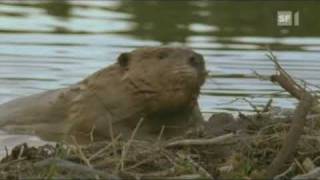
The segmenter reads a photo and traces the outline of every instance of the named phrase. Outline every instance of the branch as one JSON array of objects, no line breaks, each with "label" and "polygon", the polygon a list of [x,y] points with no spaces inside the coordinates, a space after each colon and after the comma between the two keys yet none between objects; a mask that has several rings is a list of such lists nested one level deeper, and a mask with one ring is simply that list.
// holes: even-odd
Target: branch
[{"label": "branch", "polygon": [[282,87],[295,97],[300,100],[300,102],[295,110],[294,115],[289,132],[283,144],[281,149],[275,158],[267,169],[265,177],[268,179],[274,178],[273,177],[283,170],[286,162],[292,158],[299,140],[303,130],[307,115],[313,105],[314,100],[313,96],[293,80],[289,74],[283,69],[277,61],[275,57],[271,52],[269,57],[275,64],[279,74],[275,75],[274,76],[273,80],[277,81],[280,85]]}]

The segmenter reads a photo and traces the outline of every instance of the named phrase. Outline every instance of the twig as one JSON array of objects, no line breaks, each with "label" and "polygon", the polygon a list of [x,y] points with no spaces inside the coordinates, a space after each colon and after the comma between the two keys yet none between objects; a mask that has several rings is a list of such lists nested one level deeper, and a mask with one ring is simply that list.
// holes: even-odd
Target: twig
[{"label": "twig", "polygon": [[21,147],[20,145],[21,149],[20,147],[19,152],[17,158],[17,159],[21,159],[22,156],[24,152],[25,148],[27,148],[27,144],[25,143],[23,143]]},{"label": "twig", "polygon": [[292,163],[290,166],[290,167],[280,174],[279,174],[272,179],[275,180],[279,180],[286,176],[288,176],[286,175],[293,171],[296,165],[294,164],[296,163]]},{"label": "twig", "polygon": [[[99,150],[88,158],[89,161],[95,160],[94,159],[105,151],[108,150],[112,145],[113,147],[113,143],[111,142],[103,148]],[[120,137],[120,135],[119,135],[113,140],[117,141]]]},{"label": "twig", "polygon": [[224,144],[225,142],[226,141],[232,139],[237,136],[233,133],[228,133],[230,134],[227,134],[212,138],[208,139],[188,139],[180,140],[169,143],[164,147],[168,148],[180,146],[196,146],[209,145]]},{"label": "twig", "polygon": [[133,169],[149,162],[153,161],[158,158],[159,158],[159,155],[157,154],[153,156],[151,156],[149,157],[141,161],[140,161],[133,165],[129,167],[125,168],[125,172],[126,171]]},{"label": "twig", "polygon": [[260,112],[259,108],[246,98],[242,98],[243,100],[249,104],[251,108],[253,108],[254,111],[258,114],[260,114],[261,110]]},{"label": "twig", "polygon": [[304,173],[306,172],[306,171],[301,163],[300,163],[295,157],[294,162],[300,170]]},{"label": "twig", "polygon": [[94,142],[94,132],[96,127],[94,126],[96,125],[93,125],[90,132],[90,142]]},{"label": "twig", "polygon": [[306,91],[305,89],[298,84],[297,83],[297,82],[293,80],[289,74],[284,70],[278,62],[277,59],[269,49],[269,54],[267,54],[267,55],[274,64],[275,64],[277,72],[276,74],[271,76],[271,81],[274,82],[278,82],[283,89],[284,89],[291,94],[291,95],[299,100],[301,100],[303,95]]},{"label": "twig", "polygon": [[212,180],[214,179],[210,173],[208,173],[208,171],[200,165],[197,163],[191,158],[190,157],[181,155],[181,157],[187,160],[188,160],[188,161],[202,176],[203,179],[203,175],[205,179],[212,179]]},{"label": "twig", "polygon": [[175,168],[177,166],[177,162],[176,164],[175,159],[171,158],[169,154],[167,153],[169,152],[163,151],[159,153],[161,153]]},{"label": "twig", "polygon": [[269,98],[269,100],[262,111],[263,112],[269,112],[271,106],[273,101],[272,97],[270,100]]},{"label": "twig", "polygon": [[259,74],[256,70],[252,70],[254,76],[260,80],[270,80],[270,76],[267,76]]},{"label": "twig", "polygon": [[85,163],[88,167],[92,168],[92,166],[89,159],[85,156],[75,137],[73,135],[72,138],[76,147],[76,149],[78,152],[80,157]]},{"label": "twig", "polygon": [[106,118],[108,122],[109,134],[110,134],[112,149],[113,147],[113,152],[114,156],[117,154],[116,151],[115,138],[114,137],[113,126],[110,118]]},{"label": "twig", "polygon": [[165,128],[164,124],[162,127],[161,125],[161,129],[159,135],[157,139],[157,143],[159,143],[162,137],[163,133],[165,129]]},{"label": "twig", "polygon": [[122,172],[124,169],[124,165],[125,159],[127,152],[129,149],[135,136],[136,136],[136,134],[144,119],[145,118],[141,118],[137,124],[134,130],[131,135],[130,139],[128,141],[123,147],[122,154],[121,152],[120,166]]},{"label": "twig", "polygon": [[4,147],[6,156],[5,155],[6,158],[10,156],[9,155],[8,147],[6,146]]},{"label": "twig", "polygon": [[[154,160],[158,158],[159,158],[159,154],[158,153],[154,156],[152,156],[137,163],[125,169],[127,171],[135,168],[142,165]],[[165,127],[166,126],[162,126],[156,142],[154,143],[157,145],[161,144],[160,143],[161,138],[163,134]],[[157,152],[157,150],[161,151],[161,150],[162,148],[163,147],[159,146],[155,149],[152,149],[152,151],[156,150]],[[161,152],[160,151],[160,155],[161,155]]]}]

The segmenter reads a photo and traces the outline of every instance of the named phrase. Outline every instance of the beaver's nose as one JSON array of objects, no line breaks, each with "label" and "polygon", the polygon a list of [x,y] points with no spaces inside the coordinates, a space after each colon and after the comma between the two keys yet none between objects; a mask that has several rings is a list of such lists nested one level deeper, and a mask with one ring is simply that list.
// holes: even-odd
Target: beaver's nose
[{"label": "beaver's nose", "polygon": [[205,67],[204,67],[205,65],[203,56],[199,54],[192,54],[189,58],[188,60],[190,65],[197,69],[199,71],[205,71]]}]

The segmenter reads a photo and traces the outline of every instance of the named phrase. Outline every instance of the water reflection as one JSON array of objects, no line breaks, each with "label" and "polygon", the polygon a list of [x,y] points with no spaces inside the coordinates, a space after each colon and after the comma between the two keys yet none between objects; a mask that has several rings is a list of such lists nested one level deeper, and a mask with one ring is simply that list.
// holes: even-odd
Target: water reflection
[{"label": "water reflection", "polygon": [[[223,37],[238,36],[269,36],[273,37],[294,36],[319,36],[320,32],[320,27],[317,21],[318,10],[320,7],[320,3],[312,2],[289,2],[284,1],[278,2],[217,2],[203,1],[199,2],[189,1],[183,2],[144,1],[140,2],[122,1],[116,10],[132,14],[134,15],[133,21],[137,24],[135,26],[124,33],[141,38],[152,39],[166,43],[174,41],[185,42],[188,37],[201,34],[207,36]],[[298,11],[301,15],[300,20],[302,27],[290,28],[281,28],[277,26],[277,19],[276,15],[278,10],[290,10],[294,12]]]},{"label": "water reflection", "polygon": [[[0,103],[14,98],[68,85],[77,81],[89,74],[111,63],[119,53],[143,46],[150,46],[163,44],[178,43],[190,46],[205,56],[207,66],[212,76],[203,87],[200,103],[203,112],[244,110],[251,111],[252,109],[246,102],[240,101],[232,102],[236,98],[243,97],[250,98],[254,96],[253,103],[263,106],[271,96],[275,98],[275,105],[286,107],[292,107],[295,101],[282,92],[280,88],[268,82],[257,80],[251,72],[255,70],[262,74],[271,74],[274,69],[273,64],[264,56],[266,44],[270,46],[286,69],[295,76],[316,84],[320,84],[320,78],[318,74],[320,67],[319,55],[320,45],[320,26],[317,22],[318,11],[320,4],[315,2],[250,2],[168,1],[63,1],[49,0],[47,1],[12,1],[0,2]],[[285,10],[300,11],[300,27],[280,27],[276,25],[276,14],[277,10]]]},{"label": "water reflection", "polygon": [[72,6],[67,2],[69,1],[63,0],[58,0],[60,1],[52,0],[48,0],[46,1],[40,2],[39,6],[45,9],[48,15],[51,15],[59,18],[66,19],[71,15]]}]

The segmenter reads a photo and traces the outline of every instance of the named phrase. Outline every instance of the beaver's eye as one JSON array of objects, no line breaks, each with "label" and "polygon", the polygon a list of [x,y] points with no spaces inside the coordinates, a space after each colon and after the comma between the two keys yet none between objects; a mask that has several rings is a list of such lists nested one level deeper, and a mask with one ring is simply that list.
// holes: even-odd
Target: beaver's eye
[{"label": "beaver's eye", "polygon": [[118,63],[119,63],[121,67],[127,67],[129,63],[129,53],[122,53],[118,58]]},{"label": "beaver's eye", "polygon": [[193,66],[198,66],[200,62],[196,59],[197,58],[193,56],[189,58],[189,63]]},{"label": "beaver's eye", "polygon": [[160,59],[163,59],[167,57],[168,57],[168,53],[166,52],[160,52],[158,55],[159,60]]}]

